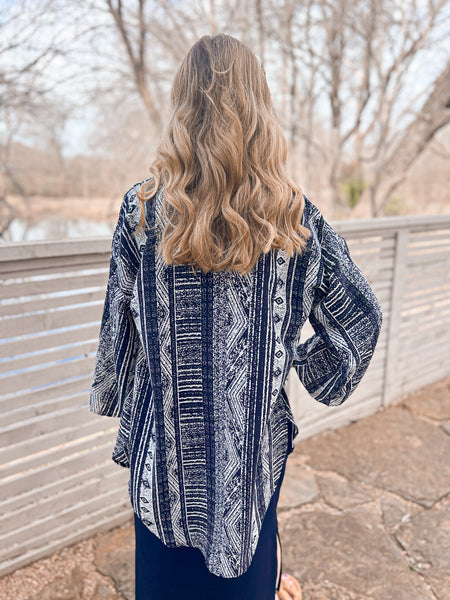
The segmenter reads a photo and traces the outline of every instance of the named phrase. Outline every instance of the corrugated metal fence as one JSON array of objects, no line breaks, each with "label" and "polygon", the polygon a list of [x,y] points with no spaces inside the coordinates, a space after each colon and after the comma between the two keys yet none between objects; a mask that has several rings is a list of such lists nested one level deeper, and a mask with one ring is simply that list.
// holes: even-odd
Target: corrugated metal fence
[{"label": "corrugated metal fence", "polygon": [[[127,487],[129,472],[112,462],[111,455],[119,420],[97,416],[87,410],[87,403],[109,265],[110,239],[95,239],[8,244],[0,247],[0,576],[57,551],[68,545],[129,520],[132,516]],[[398,217],[331,223],[347,240],[353,258],[369,279],[382,305],[384,316],[383,326],[372,363],[358,389],[341,407],[327,407],[312,400],[301,386],[293,369],[289,375],[288,392],[300,432],[297,441],[329,427],[336,427],[370,413],[404,394],[448,375],[450,343],[450,216]],[[302,342],[313,332],[308,322],[302,333]]]}]

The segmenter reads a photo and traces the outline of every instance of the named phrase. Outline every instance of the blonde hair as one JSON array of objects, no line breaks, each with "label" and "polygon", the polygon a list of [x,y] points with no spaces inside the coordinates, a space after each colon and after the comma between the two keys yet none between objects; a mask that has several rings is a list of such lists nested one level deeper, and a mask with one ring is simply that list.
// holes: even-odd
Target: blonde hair
[{"label": "blonde hair", "polygon": [[138,197],[141,203],[141,215],[138,232],[145,223],[145,203],[155,195],[162,181],[164,185],[164,214],[166,222],[159,249],[167,264],[194,264],[204,271],[236,270],[246,274],[253,268],[262,252],[267,253],[272,247],[285,249],[289,256],[304,250],[311,231],[300,224],[304,208],[303,192],[286,174],[287,144],[276,118],[264,70],[251,50],[236,38],[225,34],[205,35],[194,44],[183,60],[174,79],[171,92],[171,117],[149,170],[152,176],[141,187]]}]

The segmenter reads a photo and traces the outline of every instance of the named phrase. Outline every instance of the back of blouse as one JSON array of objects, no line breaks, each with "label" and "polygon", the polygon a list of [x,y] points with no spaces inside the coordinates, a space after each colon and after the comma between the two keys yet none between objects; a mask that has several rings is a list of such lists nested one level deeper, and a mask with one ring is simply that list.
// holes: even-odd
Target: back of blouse
[{"label": "back of blouse", "polygon": [[[326,222],[317,207],[306,196],[302,223],[312,231],[304,254],[288,257],[284,250],[273,249],[262,256],[247,276],[236,272],[194,273],[190,265],[166,265],[155,249],[158,239],[154,230],[135,235],[141,206],[136,194],[143,181],[125,193],[113,239],[109,277],[88,410],[121,419],[112,458],[117,464],[130,468],[129,491],[131,504],[139,517],[167,546],[192,546],[201,549],[210,572],[223,577],[238,577],[250,566],[267,507],[278,482],[286,453],[292,451],[298,432],[284,387],[288,372],[293,365],[310,396],[327,405],[340,405],[358,386],[371,360],[382,324],[382,309],[368,281],[351,258],[346,241]],[[162,207],[164,185],[146,205],[146,224],[152,226]],[[300,345],[302,327],[308,317],[316,333]]]}]

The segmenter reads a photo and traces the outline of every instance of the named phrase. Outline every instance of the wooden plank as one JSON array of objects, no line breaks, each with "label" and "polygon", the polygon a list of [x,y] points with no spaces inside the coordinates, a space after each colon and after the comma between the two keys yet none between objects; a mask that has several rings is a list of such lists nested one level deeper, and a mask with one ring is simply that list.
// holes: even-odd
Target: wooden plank
[{"label": "wooden plank", "polygon": [[426,368],[427,363],[428,364],[432,365],[440,363],[443,359],[443,357],[448,357],[450,350],[450,342],[441,338],[438,346],[431,341],[423,345],[417,346],[411,350],[406,344],[404,350],[399,358],[398,362],[400,369],[406,370],[413,370],[417,368]]},{"label": "wooden plank", "polygon": [[369,278],[372,275],[370,274],[388,270],[393,268],[393,259],[390,257],[376,258],[364,257],[360,256],[354,261],[363,273]]},{"label": "wooden plank", "polygon": [[84,274],[88,275],[90,270],[99,270],[103,269],[107,266],[105,261],[96,261],[95,263],[87,264],[73,265],[73,267],[62,270],[62,268],[58,266],[50,266],[37,268],[31,272],[26,270],[22,271],[11,271],[0,275],[0,288],[3,285],[11,284],[11,281],[16,281],[19,279],[26,279],[30,281],[33,278],[37,278],[44,279],[44,276],[73,275],[74,276]]},{"label": "wooden plank", "polygon": [[403,309],[406,310],[422,306],[427,306],[440,304],[441,305],[450,303],[450,295],[446,294],[450,288],[445,288],[441,289],[437,288],[438,289],[429,289],[428,294],[426,290],[415,291],[408,294],[404,293],[403,304]]},{"label": "wooden plank", "polygon": [[431,362],[425,369],[415,369],[415,371],[408,370],[407,372],[403,371],[404,375],[402,375],[401,386],[402,394],[406,394],[414,392],[434,383],[450,376],[448,365],[443,360],[438,363]]},{"label": "wooden plank", "polygon": [[424,266],[430,264],[434,267],[448,266],[450,261],[450,254],[448,250],[443,252],[437,252],[433,250],[428,252],[423,251],[415,253],[408,253],[406,260],[406,265],[417,266]]},{"label": "wooden plank", "polygon": [[70,329],[53,331],[43,335],[38,335],[34,334],[11,341],[3,341],[0,345],[0,359],[9,358],[14,360],[16,356],[19,357],[29,353],[45,350],[49,348],[62,346],[83,341],[88,341],[98,338],[100,330],[100,319],[93,324],[81,324]]},{"label": "wooden plank", "polygon": [[59,277],[50,277],[43,280],[31,280],[23,281],[23,277],[18,281],[0,285],[0,299],[21,298],[43,294],[59,292],[63,291],[67,292],[73,290],[82,290],[99,286],[105,287],[108,278],[109,268],[105,265],[90,272],[85,275],[84,270],[79,273],[69,275],[63,272]]},{"label": "wooden plank", "polygon": [[[88,401],[89,395],[89,390],[85,390],[78,394],[50,400],[45,400],[37,404],[33,403],[19,408],[14,408],[2,414],[1,423],[1,427],[4,428],[47,414],[51,414],[59,410],[65,409],[71,406],[80,406]],[[1,456],[1,448],[0,450],[0,458]],[[0,459],[0,467],[1,465],[1,457]]]},{"label": "wooden plank", "polygon": [[439,288],[442,292],[443,296],[448,297],[450,296],[450,283],[448,283],[449,279],[443,279],[440,273],[438,276],[432,277],[427,277],[425,273],[423,279],[419,281],[413,279],[409,279],[405,281],[405,287],[404,285],[405,294],[418,293],[428,290],[432,291]]},{"label": "wooden plank", "polygon": [[[344,410],[344,404],[339,407],[325,407],[326,411],[320,415],[307,421],[303,421],[299,427],[300,431],[295,441],[296,444],[310,437],[326,430],[339,428],[349,424],[354,421],[374,413],[381,407],[381,395],[372,397],[365,402],[357,404]],[[333,408],[338,408],[340,411],[332,412]]]},{"label": "wooden plank", "polygon": [[[410,359],[407,363],[403,363],[399,365],[399,373],[407,372],[411,373],[413,371],[426,369],[427,371],[432,372],[436,370],[440,372],[442,367],[447,374],[450,374],[450,367],[446,366],[445,362],[442,358],[440,359],[431,360],[425,355],[420,356],[416,357],[414,361]],[[448,349],[448,345],[446,351],[448,356],[449,347]]]},{"label": "wooden plank", "polygon": [[439,319],[446,320],[449,314],[449,310],[447,306],[439,311],[439,315],[436,315],[436,307],[432,305],[409,310],[402,311],[402,319],[401,330],[402,332],[412,327],[419,331],[427,330],[429,327],[434,325]]},{"label": "wooden plank", "polygon": [[97,446],[90,451],[67,459],[57,466],[53,465],[45,465],[29,473],[6,480],[1,482],[0,491],[0,501],[21,494],[33,488],[38,494],[37,489],[49,483],[57,481],[75,472],[80,471],[100,462],[106,462],[111,460],[112,450],[111,443]]},{"label": "wooden plank", "polygon": [[365,275],[371,283],[376,281],[378,278],[378,273],[383,272],[386,276],[386,272],[393,269],[393,262],[392,258],[382,258],[384,259],[365,257],[358,257],[357,259],[355,258],[354,262]]},{"label": "wooden plank", "polygon": [[13,280],[23,279],[26,278],[30,280],[38,277],[42,279],[46,276],[69,275],[73,275],[74,276],[84,274],[88,275],[90,270],[100,270],[106,267],[107,263],[104,261],[98,261],[88,264],[74,265],[63,270],[60,266],[50,266],[38,268],[35,269],[31,272],[23,270],[17,271],[11,271],[0,275],[0,287],[4,284],[6,285]]},{"label": "wooden plank", "polygon": [[95,534],[108,531],[125,523],[132,524],[133,514],[131,504],[125,508],[121,508],[124,504],[121,502],[117,505],[111,505],[102,511],[98,511],[89,515],[85,520],[83,524],[79,524],[76,530],[69,531],[65,536],[58,539],[51,539],[43,540],[41,545],[35,549],[25,551],[15,558],[6,560],[0,563],[0,576],[3,576],[29,564],[58,552],[68,546],[93,536]]},{"label": "wooden plank", "polygon": [[405,344],[402,350],[403,350],[401,358],[399,356],[399,367],[407,371],[408,366],[412,369],[419,368],[422,364],[424,368],[427,363],[434,364],[441,362],[450,350],[450,342],[446,340],[438,339],[437,346],[431,340],[422,346],[417,345],[411,349],[412,344]]},{"label": "wooden plank", "polygon": [[38,273],[47,273],[59,271],[64,272],[76,270],[88,270],[92,265],[99,266],[103,266],[108,259],[108,255],[102,254],[84,254],[86,255],[63,256],[58,256],[50,258],[33,258],[16,261],[0,261],[0,279],[8,279],[11,273],[18,274],[14,276],[22,276],[25,272],[29,275],[34,275]]},{"label": "wooden plank", "polygon": [[115,506],[117,511],[131,507],[126,488],[121,487],[118,489],[109,491],[93,498],[86,502],[73,504],[71,508],[52,515],[47,518],[26,527],[22,527],[11,533],[0,536],[0,560],[4,561],[21,555],[25,552],[38,549],[52,538],[66,537],[70,533],[70,529],[76,530],[80,523],[86,522],[94,514],[98,516],[105,512],[105,506]]},{"label": "wooden plank", "polygon": [[22,369],[33,367],[42,366],[59,361],[71,358],[85,356],[97,351],[98,344],[98,340],[93,340],[74,345],[62,347],[49,348],[47,352],[34,353],[10,360],[2,362],[1,365],[4,375],[5,374]]},{"label": "wooden plank", "polygon": [[411,234],[410,238],[410,242],[407,247],[419,247],[422,245],[434,245],[439,246],[448,244],[450,237],[450,231],[443,230],[441,234],[439,231],[430,231],[423,234],[420,232],[415,232]]},{"label": "wooden plank", "polygon": [[100,300],[104,300],[106,290],[99,286],[97,289],[85,291],[75,291],[62,295],[55,296],[49,295],[35,299],[35,297],[27,298],[24,302],[17,299],[13,302],[0,304],[0,317],[4,317],[34,313],[40,311],[45,311],[61,307],[72,306],[89,303]]},{"label": "wooden plank", "polygon": [[27,355],[23,355],[20,357],[15,357],[10,360],[6,360],[2,362],[2,369],[4,374],[11,373],[21,369],[25,369],[40,366],[45,366],[49,364],[72,358],[85,356],[96,352],[98,345],[98,339],[84,341],[81,343],[59,347],[49,348],[47,352],[34,353]]},{"label": "wooden plank", "polygon": [[100,320],[104,301],[99,301],[88,306],[79,308],[61,309],[51,312],[9,318],[2,321],[2,338],[14,337],[58,329],[63,329],[70,326],[88,323],[92,323]]},{"label": "wooden plank", "polygon": [[414,257],[423,256],[427,256],[434,255],[440,258],[444,258],[449,255],[450,251],[450,236],[446,244],[432,245],[421,245],[410,247],[408,250],[408,256]]},{"label": "wooden plank", "polygon": [[374,281],[372,286],[374,290],[377,290],[377,294],[384,294],[385,297],[390,300],[390,295],[392,283],[392,277],[385,277],[381,276],[376,280]]},{"label": "wooden plank", "polygon": [[70,472],[65,476],[61,477],[57,480],[46,483],[35,488],[32,487],[25,489],[23,493],[12,495],[4,499],[0,503],[0,514],[12,513],[25,507],[28,507],[36,502],[41,502],[47,499],[51,499],[67,490],[71,490],[76,486],[92,481],[98,481],[112,473],[119,471],[124,471],[126,470],[112,461],[111,456],[100,462],[96,461],[85,468]]},{"label": "wooden plank", "polygon": [[[117,435],[119,423],[119,418],[105,418],[90,412],[86,405],[82,409],[93,415],[92,421],[70,427],[66,427],[59,429],[29,440],[25,440],[0,449],[0,464],[5,464],[12,461],[25,460],[34,454],[41,453],[57,446],[65,444],[83,437],[89,437],[93,440],[98,440],[101,435],[108,433],[113,437]],[[88,397],[86,393],[86,402]]]},{"label": "wooden plank", "polygon": [[340,221],[334,220],[329,221],[330,225],[339,233],[343,235],[351,234],[364,236],[373,235],[378,235],[382,237],[390,236],[392,232],[403,230],[422,232],[438,230],[447,230],[450,225],[450,215],[409,215],[369,218]]},{"label": "wooden plank", "polygon": [[13,444],[42,435],[49,433],[54,430],[68,425],[75,425],[87,422],[91,419],[91,413],[88,408],[84,409],[80,406],[69,406],[68,408],[62,409],[51,413],[40,415],[23,422],[18,422],[8,426],[0,428],[0,447],[4,447],[8,445]]},{"label": "wooden plank", "polygon": [[0,254],[0,262],[9,262],[17,260],[21,260],[43,258],[109,253],[111,249],[112,236],[96,236],[94,237],[84,237],[81,239],[57,240],[42,240],[6,243],[2,245],[2,250]]},{"label": "wooden plank", "polygon": [[349,247],[351,255],[356,254],[363,254],[365,253],[370,254],[372,250],[378,253],[382,250],[394,252],[395,244],[393,236],[379,240],[373,240],[369,238],[354,238],[350,236],[347,236],[346,241]]},{"label": "wooden plank", "polygon": [[394,400],[397,394],[397,369],[396,365],[398,357],[398,351],[402,304],[405,275],[407,269],[406,265],[407,247],[409,236],[409,231],[400,230],[397,234],[395,263],[392,281],[392,295],[389,303],[390,309],[390,317],[388,321],[388,340],[385,359],[384,386],[382,404],[385,406]]},{"label": "wooden plank", "polygon": [[19,523],[21,528],[39,521],[53,514],[69,509],[76,503],[88,501],[97,495],[106,493],[112,490],[122,489],[125,497],[127,492],[127,481],[130,474],[129,469],[122,468],[118,466],[117,470],[112,471],[104,476],[86,481],[81,481],[75,486],[62,491],[54,496],[48,497],[42,500],[35,497],[33,502],[9,513],[0,512],[0,531],[4,534],[15,532]]},{"label": "wooden plank", "polygon": [[427,264],[409,264],[407,272],[407,281],[421,280],[423,278],[433,278],[440,277],[444,280],[450,272],[448,263],[440,262],[442,263],[434,263],[434,261],[431,261]]},{"label": "wooden plank", "polygon": [[39,403],[49,401],[55,398],[60,398],[71,395],[77,392],[90,389],[93,374],[91,373],[71,380],[62,382],[57,382],[53,385],[48,385],[41,389],[24,391],[15,395],[3,396],[0,399],[0,413],[2,416],[2,424],[3,422],[3,416],[27,406],[32,406]]},{"label": "wooden plank", "polygon": [[426,341],[431,337],[439,339],[444,332],[445,335],[449,322],[449,311],[447,310],[445,315],[441,315],[436,318],[432,311],[426,315],[417,315],[416,323],[413,315],[410,326],[403,325],[400,331],[399,340],[402,345],[411,343],[411,341],[416,341],[420,345],[421,341]]},{"label": "wooden plank", "polygon": [[52,464],[56,466],[60,463],[60,461],[75,454],[86,450],[90,450],[93,445],[110,443],[112,451],[117,433],[115,429],[104,432],[99,432],[99,434],[85,438],[72,440],[55,447],[42,450],[36,455],[29,455],[24,459],[0,465],[0,478],[6,478],[19,475],[37,468],[43,464]]},{"label": "wooden plank", "polygon": [[411,320],[417,320],[418,324],[422,322],[435,321],[448,315],[450,306],[448,297],[444,297],[440,302],[436,301],[435,299],[429,302],[425,299],[413,305],[412,301],[406,303],[402,308],[402,329],[410,327]]},{"label": "wooden plank", "polygon": [[9,393],[36,388],[55,382],[63,381],[71,378],[92,373],[95,365],[95,357],[88,357],[72,360],[38,369],[23,372],[13,375],[4,376],[0,380],[0,386],[3,394],[5,395]]},{"label": "wooden plank", "polygon": [[425,345],[429,342],[435,347],[448,338],[448,334],[447,331],[450,324],[450,318],[445,321],[443,322],[438,322],[436,327],[431,326],[424,330],[416,331],[418,330],[411,330],[407,328],[403,330],[399,340],[400,343],[401,355],[406,347],[413,347]]},{"label": "wooden plank", "polygon": [[448,319],[450,307],[447,301],[444,305],[440,306],[436,304],[424,305],[420,305],[416,307],[406,309],[402,311],[402,316],[403,320],[402,325],[402,332],[409,327],[414,326],[418,329],[425,330],[439,322],[439,318],[443,320]]}]

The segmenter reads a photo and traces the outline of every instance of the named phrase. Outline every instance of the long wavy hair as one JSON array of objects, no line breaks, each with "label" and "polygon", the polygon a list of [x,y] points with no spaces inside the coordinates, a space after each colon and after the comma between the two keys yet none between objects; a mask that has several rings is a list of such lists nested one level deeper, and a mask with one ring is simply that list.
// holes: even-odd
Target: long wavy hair
[{"label": "long wavy hair", "polygon": [[145,223],[145,202],[152,198],[163,183],[163,228],[158,249],[167,264],[187,264],[196,265],[203,271],[236,270],[246,275],[257,262],[261,252],[266,253],[273,247],[283,249],[290,256],[305,249],[311,230],[301,225],[304,203],[303,192],[290,178],[286,171],[287,144],[276,118],[264,70],[251,50],[236,38],[225,34],[205,35],[194,44],[183,60],[175,76],[170,95],[171,115],[149,170],[151,175],[137,194],[142,206],[138,232]]}]

